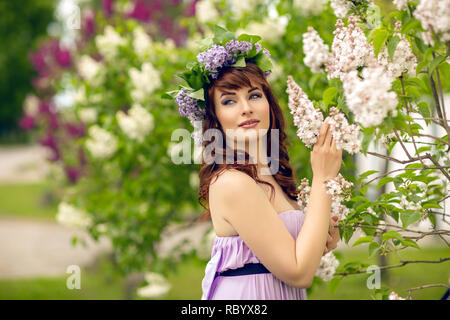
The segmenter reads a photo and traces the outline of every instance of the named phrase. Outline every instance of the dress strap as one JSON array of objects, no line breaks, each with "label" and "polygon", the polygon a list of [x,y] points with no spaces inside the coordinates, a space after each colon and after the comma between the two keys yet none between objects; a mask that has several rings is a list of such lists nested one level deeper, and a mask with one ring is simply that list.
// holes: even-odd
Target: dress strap
[{"label": "dress strap", "polygon": [[263,264],[259,263],[248,263],[250,264],[246,264],[242,267],[237,269],[231,269],[221,272],[216,272],[216,277],[219,276],[237,276],[255,274],[270,273],[270,272]]}]

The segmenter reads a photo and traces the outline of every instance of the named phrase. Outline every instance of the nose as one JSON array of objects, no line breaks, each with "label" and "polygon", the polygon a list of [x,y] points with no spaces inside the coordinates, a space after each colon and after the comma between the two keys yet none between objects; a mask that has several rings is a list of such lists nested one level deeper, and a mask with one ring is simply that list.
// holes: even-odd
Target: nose
[{"label": "nose", "polygon": [[248,102],[245,98],[242,103],[242,115],[248,114],[252,114],[253,113],[252,108],[250,105],[249,100]]}]

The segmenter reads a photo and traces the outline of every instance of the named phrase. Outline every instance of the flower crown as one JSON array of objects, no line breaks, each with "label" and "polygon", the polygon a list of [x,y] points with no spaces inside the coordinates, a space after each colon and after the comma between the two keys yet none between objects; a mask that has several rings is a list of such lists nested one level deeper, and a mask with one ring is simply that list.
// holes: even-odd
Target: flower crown
[{"label": "flower crown", "polygon": [[206,98],[205,90],[208,84],[212,81],[218,78],[219,72],[223,67],[246,67],[246,61],[250,61],[254,63],[264,72],[266,77],[271,73],[272,64],[269,51],[261,46],[258,42],[262,37],[255,35],[241,34],[237,39],[233,33],[217,25],[216,24],[213,38],[206,38],[200,41],[201,50],[204,50],[197,55],[197,61],[188,63],[186,67],[188,70],[177,76],[185,80],[188,86],[179,85],[179,90],[169,91],[164,94],[162,98],[174,99],[178,105],[180,114],[190,120],[193,125],[193,121],[200,121],[205,118]]}]

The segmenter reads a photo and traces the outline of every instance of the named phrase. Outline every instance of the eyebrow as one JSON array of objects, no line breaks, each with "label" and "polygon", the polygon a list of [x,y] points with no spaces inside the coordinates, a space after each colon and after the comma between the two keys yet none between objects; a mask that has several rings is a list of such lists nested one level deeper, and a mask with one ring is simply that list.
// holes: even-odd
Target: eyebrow
[{"label": "eyebrow", "polygon": [[[235,95],[235,93],[229,92],[223,92],[220,97],[221,97],[225,95]],[[248,93],[249,93],[255,90],[256,90],[260,89],[258,87],[254,87],[250,89],[249,88]]]}]

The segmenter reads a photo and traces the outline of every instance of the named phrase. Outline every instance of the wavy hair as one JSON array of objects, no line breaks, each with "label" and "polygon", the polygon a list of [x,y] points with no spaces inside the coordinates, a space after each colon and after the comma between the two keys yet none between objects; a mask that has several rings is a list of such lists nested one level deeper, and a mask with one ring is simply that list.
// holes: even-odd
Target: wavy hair
[{"label": "wavy hair", "polygon": [[[256,84],[261,87],[269,103],[270,109],[270,125],[268,132],[272,129],[279,129],[279,158],[270,157],[271,149],[271,135],[267,133],[267,156],[270,161],[278,161],[278,171],[273,176],[274,178],[289,198],[297,200],[298,191],[296,185],[295,173],[290,165],[287,147],[290,143],[285,132],[285,120],[281,109],[262,70],[255,64],[247,62],[246,67],[226,67],[221,70],[217,79],[212,81],[207,89],[206,106],[206,116],[203,122],[202,135],[207,130],[213,128],[220,130],[223,138],[225,135],[223,129],[216,115],[213,94],[215,88],[222,89],[236,90]],[[257,165],[254,163],[249,163],[249,154],[244,150],[231,150],[226,144],[226,139],[223,139],[222,149],[220,154],[224,155],[233,153],[235,159],[239,159],[236,154],[244,153],[245,163],[227,163],[224,157],[221,165],[215,162],[206,164],[202,156],[202,166],[199,173],[199,191],[198,202],[206,211],[197,221],[207,221],[211,216],[209,206],[209,187],[214,177],[217,179],[220,173],[228,169],[235,169],[243,172],[250,176],[258,183],[262,183],[270,186],[272,192],[270,199],[274,196],[275,190],[271,183],[258,179],[257,174]],[[208,140],[204,139],[203,144],[204,147],[210,143]],[[204,201],[208,206],[203,205]]]}]

